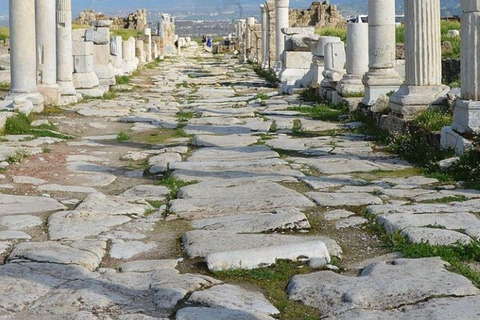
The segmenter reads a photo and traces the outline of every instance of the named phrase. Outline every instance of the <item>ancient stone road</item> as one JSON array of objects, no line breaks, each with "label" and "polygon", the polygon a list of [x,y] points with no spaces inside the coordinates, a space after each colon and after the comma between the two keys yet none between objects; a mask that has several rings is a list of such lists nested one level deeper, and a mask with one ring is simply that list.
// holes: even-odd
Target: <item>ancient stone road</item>
[{"label": "ancient stone road", "polygon": [[[170,59],[132,79],[133,91],[129,85],[113,99],[85,101],[64,112],[45,117],[63,132],[78,137],[70,140],[8,135],[0,146],[1,157],[29,154],[22,162],[6,169],[0,182],[0,255],[6,259],[0,269],[0,319],[179,319],[287,319],[283,309],[256,287],[224,283],[207,270],[253,268],[273,263],[278,259],[295,259],[299,256],[314,257],[307,264],[320,270],[294,277],[285,289],[290,299],[319,310],[319,314],[329,319],[480,319],[480,292],[467,278],[449,271],[445,262],[437,258],[404,260],[398,253],[389,253],[379,237],[368,229],[365,209],[390,233],[399,231],[413,242],[428,241],[433,244],[467,243],[480,236],[480,193],[442,185],[439,181],[422,176],[407,163],[374,147],[370,138],[352,132],[360,123],[328,123],[310,119],[287,108],[302,103],[297,96],[280,96],[248,68],[227,57],[196,56]],[[467,201],[446,203],[444,199],[460,197]],[[292,134],[294,128],[319,134]],[[340,261],[341,273],[334,264]]]}]

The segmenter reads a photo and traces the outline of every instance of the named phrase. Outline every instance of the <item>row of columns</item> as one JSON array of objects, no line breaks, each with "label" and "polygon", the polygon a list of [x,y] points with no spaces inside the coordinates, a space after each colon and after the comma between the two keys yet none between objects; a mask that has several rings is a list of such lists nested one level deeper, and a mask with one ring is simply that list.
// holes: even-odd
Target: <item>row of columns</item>
[{"label": "row of columns", "polygon": [[57,104],[60,93],[66,95],[75,95],[75,90],[72,79],[73,70],[72,47],[72,23],[71,0],[59,0],[55,1],[47,0],[9,0],[10,23],[11,73],[11,91],[7,99],[14,99],[18,97],[23,97],[32,101],[38,111],[42,109],[45,102],[49,104]]}]

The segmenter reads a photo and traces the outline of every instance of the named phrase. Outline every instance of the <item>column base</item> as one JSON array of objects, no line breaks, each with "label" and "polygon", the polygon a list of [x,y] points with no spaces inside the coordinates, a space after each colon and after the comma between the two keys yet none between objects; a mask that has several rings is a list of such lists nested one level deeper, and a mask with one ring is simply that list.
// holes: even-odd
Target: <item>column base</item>
[{"label": "column base", "polygon": [[414,86],[402,85],[399,90],[391,97],[389,106],[392,112],[399,117],[408,120],[412,120],[421,112],[432,106],[439,106],[443,105],[445,97],[450,89],[446,86],[442,85],[434,86]]},{"label": "column base", "polygon": [[354,75],[346,74],[339,82],[336,88],[339,95],[345,98],[356,98],[363,97],[365,93],[365,88],[362,82],[362,75]]},{"label": "column base", "polygon": [[59,97],[60,99],[60,88],[58,84],[49,85],[43,84],[37,85],[37,87],[40,94],[42,94],[45,100],[45,105],[48,106],[54,106],[58,105]]},{"label": "column base", "polygon": [[39,92],[31,93],[21,93],[11,92],[5,97],[5,101],[12,101],[15,106],[17,103],[14,101],[17,100],[19,105],[20,104],[22,104],[21,100],[26,100],[31,101],[33,105],[33,109],[31,111],[35,113],[39,113],[43,112],[45,104],[45,100],[42,94],[38,93]]},{"label": "column base", "polygon": [[440,139],[441,148],[445,150],[453,150],[457,155],[461,155],[465,153],[465,152],[473,147],[473,142],[467,139],[457,132],[451,127],[444,127],[441,132],[441,141]]},{"label": "column base", "polygon": [[364,76],[362,81],[365,87],[365,96],[362,102],[363,105],[370,106],[374,105],[378,98],[383,94],[387,94],[393,91],[396,92],[399,88],[403,81],[402,77],[393,69],[380,69],[367,72]]},{"label": "column base", "polygon": [[75,95],[76,93],[75,87],[74,86],[73,81],[57,81],[58,86],[59,84],[60,90],[60,94],[63,96]]},{"label": "column base", "polygon": [[83,73],[74,73],[73,76],[73,83],[76,89],[91,89],[97,87],[99,84],[99,80],[95,72],[91,71],[93,72]]},{"label": "column base", "polygon": [[460,133],[473,133],[480,134],[480,101],[473,101],[457,100],[455,107],[454,120],[452,127],[452,129]]},{"label": "column base", "polygon": [[110,90],[110,86],[96,86],[98,87],[87,89],[80,89],[76,91],[81,94],[85,97],[98,98],[103,97],[105,93],[106,93]]}]

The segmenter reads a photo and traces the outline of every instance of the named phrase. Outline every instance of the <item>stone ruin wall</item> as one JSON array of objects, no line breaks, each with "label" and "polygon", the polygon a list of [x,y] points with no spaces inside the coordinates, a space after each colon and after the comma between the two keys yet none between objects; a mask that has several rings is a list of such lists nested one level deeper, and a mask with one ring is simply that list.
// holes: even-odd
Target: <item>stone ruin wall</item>
[{"label": "stone ruin wall", "polygon": [[86,10],[80,13],[78,18],[74,22],[74,24],[87,25],[91,25],[92,21],[105,20],[112,20],[113,22],[110,28],[113,30],[124,29],[130,29],[135,30],[142,31],[146,28],[148,23],[147,16],[147,11],[144,9],[140,9],[135,13],[130,13],[127,18],[115,17],[110,17],[102,13],[95,12],[92,10]]},{"label": "stone ruin wall", "polygon": [[316,29],[334,27],[332,28],[342,27],[346,27],[346,22],[345,18],[341,15],[336,5],[330,5],[326,1],[322,2],[313,2],[309,9],[290,9],[289,20],[290,18],[290,27],[303,27],[312,26]]}]

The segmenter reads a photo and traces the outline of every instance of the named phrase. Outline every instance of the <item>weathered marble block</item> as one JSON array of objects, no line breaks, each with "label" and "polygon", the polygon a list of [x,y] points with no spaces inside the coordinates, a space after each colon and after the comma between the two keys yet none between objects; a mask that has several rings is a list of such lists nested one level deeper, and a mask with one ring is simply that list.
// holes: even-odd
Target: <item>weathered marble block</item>
[{"label": "weathered marble block", "polygon": [[74,72],[77,73],[86,73],[93,72],[94,70],[93,66],[94,58],[93,60],[93,55],[77,55],[75,56],[74,57]]}]

